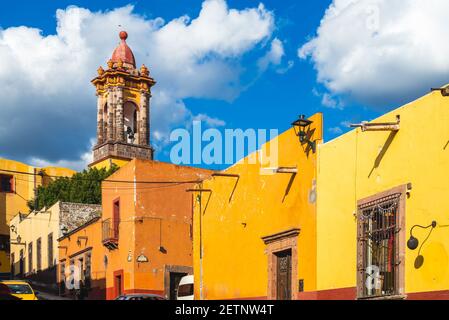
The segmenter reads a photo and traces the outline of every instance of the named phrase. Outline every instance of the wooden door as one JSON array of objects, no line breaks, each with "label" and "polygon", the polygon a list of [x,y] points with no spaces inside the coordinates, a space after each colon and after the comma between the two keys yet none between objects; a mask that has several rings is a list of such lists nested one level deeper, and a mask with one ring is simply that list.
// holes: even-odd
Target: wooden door
[{"label": "wooden door", "polygon": [[276,299],[279,300],[292,300],[291,292],[292,282],[291,283],[292,263],[292,255],[291,250],[280,252],[280,253],[276,254],[277,258],[277,265],[276,286],[277,290]]}]

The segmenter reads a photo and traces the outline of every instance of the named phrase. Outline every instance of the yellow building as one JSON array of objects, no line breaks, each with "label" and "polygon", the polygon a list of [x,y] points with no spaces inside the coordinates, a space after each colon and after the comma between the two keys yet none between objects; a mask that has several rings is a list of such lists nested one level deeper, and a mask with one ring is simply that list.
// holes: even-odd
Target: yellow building
[{"label": "yellow building", "polygon": [[36,188],[42,185],[46,185],[55,178],[53,176],[70,176],[74,174],[73,170],[61,168],[36,168],[20,162],[4,159],[0,159],[0,278],[9,278],[10,268],[9,255],[10,247],[9,243],[10,235],[9,221],[19,213],[28,213],[29,209],[27,203],[34,198]]},{"label": "yellow building", "polygon": [[[192,191],[195,197],[194,224],[194,270],[196,299],[300,299],[301,291],[316,291],[316,161],[315,145],[322,141],[322,114],[317,114],[310,118],[311,124],[304,118],[305,126],[293,128],[263,146],[260,152],[252,155],[223,172],[197,186],[196,191]],[[278,156],[277,164],[266,164],[260,154],[268,155],[276,151]]]},{"label": "yellow building", "polygon": [[40,211],[34,211],[28,214],[19,214],[10,221],[11,241],[11,252],[10,256],[11,264],[11,273],[13,278],[26,279],[32,282],[37,287],[49,291],[57,292],[57,264],[59,260],[58,239],[69,233],[92,220],[101,217],[101,205],[82,204],[62,202],[59,202],[49,208],[45,208]]},{"label": "yellow building", "polygon": [[[376,120],[318,147],[317,254],[317,291],[310,294],[309,298],[328,299],[383,298],[436,299],[449,299],[449,291],[449,99],[445,94],[447,90],[433,92],[415,101],[385,115]],[[411,232],[414,238],[408,243]]]}]

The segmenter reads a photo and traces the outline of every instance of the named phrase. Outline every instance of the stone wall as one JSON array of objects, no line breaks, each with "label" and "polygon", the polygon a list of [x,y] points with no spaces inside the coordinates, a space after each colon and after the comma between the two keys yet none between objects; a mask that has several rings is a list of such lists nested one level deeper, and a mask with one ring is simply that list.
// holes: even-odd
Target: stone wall
[{"label": "stone wall", "polygon": [[[92,220],[98,217],[101,217],[102,209],[101,205],[82,204],[62,202],[60,204],[60,229],[67,229],[67,232],[70,232],[82,226]],[[64,236],[60,231],[59,237]]]},{"label": "stone wall", "polygon": [[109,156],[113,156],[121,158],[130,159],[136,158],[146,160],[153,160],[153,149],[148,146],[134,145],[126,143],[120,142],[110,142],[98,146],[94,148],[94,162],[97,162],[108,157]]}]

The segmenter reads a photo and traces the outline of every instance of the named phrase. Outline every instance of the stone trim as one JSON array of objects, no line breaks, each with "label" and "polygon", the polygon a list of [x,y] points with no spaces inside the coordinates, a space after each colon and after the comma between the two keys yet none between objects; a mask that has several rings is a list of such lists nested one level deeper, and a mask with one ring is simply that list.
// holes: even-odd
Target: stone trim
[{"label": "stone trim", "polygon": [[292,265],[291,276],[291,289],[292,299],[297,299],[299,289],[299,285],[297,280],[298,276],[298,237],[300,233],[300,229],[292,229],[287,231],[264,237],[262,239],[266,245],[266,252],[268,260],[268,283],[267,294],[268,300],[275,300],[277,296],[277,254],[291,249],[291,261]]},{"label": "stone trim", "polygon": [[[406,200],[408,191],[411,190],[411,184],[405,184],[363,199],[359,200],[357,203],[357,213],[359,207],[396,194],[400,194],[399,205],[399,213],[397,225],[399,229],[399,241],[397,253],[397,259],[400,263],[398,267],[398,275],[396,275],[397,296],[405,296],[405,269],[406,241]],[[359,221],[357,217],[357,257],[356,261],[357,283],[357,299],[361,299],[361,292],[362,280],[360,276],[359,267],[362,258],[362,249],[358,240],[360,235]]]}]

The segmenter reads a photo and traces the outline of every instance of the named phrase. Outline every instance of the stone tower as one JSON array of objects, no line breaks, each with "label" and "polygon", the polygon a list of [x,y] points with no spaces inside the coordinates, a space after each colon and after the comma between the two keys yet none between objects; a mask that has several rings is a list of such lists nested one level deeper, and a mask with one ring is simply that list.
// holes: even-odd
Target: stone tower
[{"label": "stone tower", "polygon": [[125,31],[119,33],[120,43],[113,53],[112,58],[108,61],[106,71],[100,66],[98,70],[98,75],[92,82],[96,89],[97,99],[97,143],[93,149],[93,162],[90,166],[96,166],[105,161],[114,162],[136,158],[152,160],[154,151],[150,145],[150,125],[149,127],[151,89],[155,82],[150,76],[148,68],[144,65],[137,69],[134,54],[126,42],[128,35]]}]

